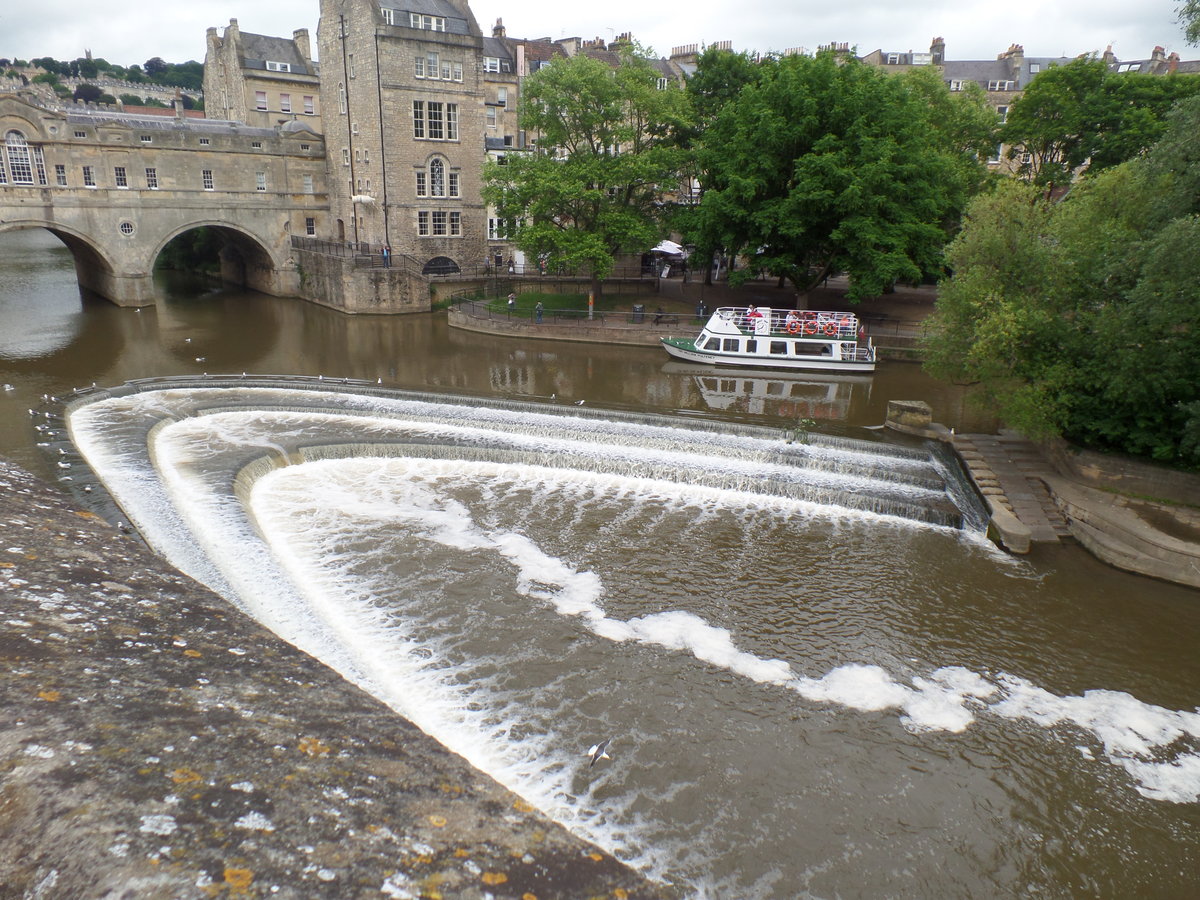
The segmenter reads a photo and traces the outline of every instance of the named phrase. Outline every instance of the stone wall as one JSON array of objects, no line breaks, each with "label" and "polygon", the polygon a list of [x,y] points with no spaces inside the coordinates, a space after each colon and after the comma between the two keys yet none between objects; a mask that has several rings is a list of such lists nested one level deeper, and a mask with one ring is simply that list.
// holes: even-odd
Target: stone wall
[{"label": "stone wall", "polygon": [[355,267],[353,258],[343,258],[294,247],[293,256],[299,274],[300,296],[304,299],[348,313],[383,314],[428,312],[432,308],[429,289],[423,278],[403,268]]},{"label": "stone wall", "polygon": [[1195,506],[1200,506],[1200,474],[1186,472],[1114,454],[1103,454],[1070,446],[1064,441],[1053,441],[1043,445],[1043,450],[1057,470],[1065,476],[1077,479],[1093,487],[1115,491],[1119,493]]}]

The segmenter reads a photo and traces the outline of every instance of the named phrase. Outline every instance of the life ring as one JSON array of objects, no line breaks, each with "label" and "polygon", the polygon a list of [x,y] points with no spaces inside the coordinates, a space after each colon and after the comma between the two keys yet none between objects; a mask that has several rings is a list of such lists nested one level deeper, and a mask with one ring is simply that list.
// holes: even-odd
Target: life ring
[{"label": "life ring", "polygon": [[817,333],[817,326],[814,321],[810,321],[805,324],[804,329],[804,333],[811,335]]},{"label": "life ring", "polygon": [[837,331],[837,326],[834,322],[830,322],[825,325],[824,331],[826,335],[831,336],[836,335]]},{"label": "life ring", "polygon": [[788,333],[793,334],[797,334],[801,332],[803,326],[801,324],[799,320],[793,320],[788,322],[786,328]]}]

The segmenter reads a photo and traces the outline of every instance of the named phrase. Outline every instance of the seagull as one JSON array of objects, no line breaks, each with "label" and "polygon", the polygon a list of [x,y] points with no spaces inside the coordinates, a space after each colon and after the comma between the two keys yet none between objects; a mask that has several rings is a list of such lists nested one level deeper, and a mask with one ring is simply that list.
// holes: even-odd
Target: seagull
[{"label": "seagull", "polygon": [[605,739],[587,750],[587,754],[591,759],[589,768],[595,765],[598,760],[603,759],[612,759],[606,751],[611,739]]},{"label": "seagull", "polygon": [[585,400],[580,400],[575,402],[575,405],[579,406],[583,406],[585,404]]},{"label": "seagull", "polygon": [[185,338],[184,341],[185,343],[189,343],[193,340],[190,337],[189,338]]},{"label": "seagull", "polygon": [[202,362],[206,361],[206,357],[196,357],[195,360],[197,362]]}]

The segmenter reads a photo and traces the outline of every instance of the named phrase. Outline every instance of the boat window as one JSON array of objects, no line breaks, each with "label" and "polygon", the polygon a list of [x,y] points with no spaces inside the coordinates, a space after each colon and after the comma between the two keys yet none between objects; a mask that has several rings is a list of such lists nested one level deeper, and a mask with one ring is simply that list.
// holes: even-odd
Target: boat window
[{"label": "boat window", "polygon": [[757,340],[751,339],[746,341],[746,352],[751,353],[757,353]]},{"label": "boat window", "polygon": [[719,338],[715,337],[710,337],[704,347],[704,349],[711,350],[719,350],[721,342]]},{"label": "boat window", "polygon": [[794,343],[794,349],[795,355],[802,356],[810,356],[831,355],[831,345],[827,343],[817,343],[810,341],[801,342],[801,340]]},{"label": "boat window", "polygon": [[766,392],[768,395],[779,396],[783,396],[785,387],[785,384],[781,382],[767,382],[766,387]]},{"label": "boat window", "polygon": [[726,338],[724,341],[724,345],[723,349],[728,352],[738,352],[740,345],[740,340],[737,338]]},{"label": "boat window", "polygon": [[787,355],[787,342],[783,341],[770,341],[770,354],[775,355]]}]

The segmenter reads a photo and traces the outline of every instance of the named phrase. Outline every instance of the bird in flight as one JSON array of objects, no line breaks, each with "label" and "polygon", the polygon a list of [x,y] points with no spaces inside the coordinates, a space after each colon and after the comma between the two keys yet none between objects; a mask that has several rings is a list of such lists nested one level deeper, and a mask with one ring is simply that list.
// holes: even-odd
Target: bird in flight
[{"label": "bird in flight", "polygon": [[593,766],[601,759],[605,759],[612,760],[606,749],[610,742],[610,739],[605,739],[587,750],[587,754],[591,759],[589,768]]}]

